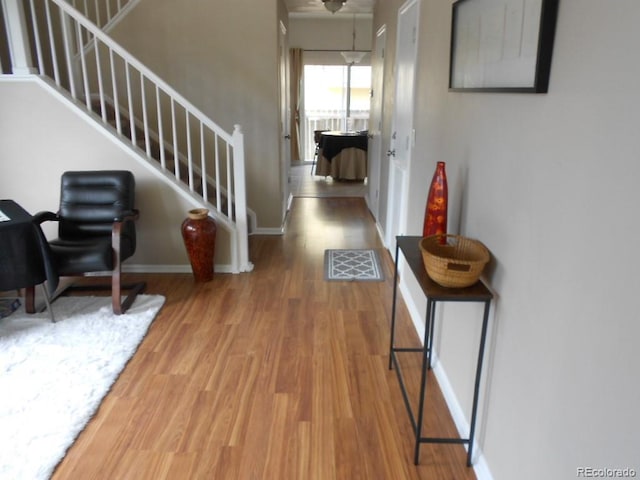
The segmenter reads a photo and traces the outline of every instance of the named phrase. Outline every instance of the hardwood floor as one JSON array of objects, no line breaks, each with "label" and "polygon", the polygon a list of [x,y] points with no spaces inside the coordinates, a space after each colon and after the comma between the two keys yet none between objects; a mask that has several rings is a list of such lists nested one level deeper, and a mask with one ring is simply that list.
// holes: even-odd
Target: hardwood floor
[{"label": "hardwood floor", "polygon": [[[384,258],[385,282],[327,282],[323,280],[323,255],[326,248],[382,248],[363,198],[294,198],[285,236],[253,236],[250,243],[255,272],[237,275],[217,274],[212,282],[196,285],[190,275],[129,275],[149,282],[147,292],[165,295],[167,299],[148,334],[91,421],[56,470],[53,479],[263,479],[294,480],[417,479],[456,480],[475,479],[472,469],[466,467],[465,449],[459,445],[422,445],[420,466],[413,465],[413,434],[394,371],[388,370],[388,338],[392,289],[392,262],[385,250]],[[426,412],[424,425],[431,435],[457,435],[433,377],[427,392],[434,407]],[[400,301],[398,338],[406,345],[419,344],[404,305]],[[418,389],[419,354],[404,354],[402,365],[409,384]]]},{"label": "hardwood floor", "polygon": [[352,197],[357,196],[364,197],[367,191],[366,180],[362,181],[350,181],[334,180],[329,176],[325,177],[321,176],[311,175],[312,168],[312,164],[300,164],[296,165],[292,165],[290,171],[290,188],[291,194],[295,197]]}]

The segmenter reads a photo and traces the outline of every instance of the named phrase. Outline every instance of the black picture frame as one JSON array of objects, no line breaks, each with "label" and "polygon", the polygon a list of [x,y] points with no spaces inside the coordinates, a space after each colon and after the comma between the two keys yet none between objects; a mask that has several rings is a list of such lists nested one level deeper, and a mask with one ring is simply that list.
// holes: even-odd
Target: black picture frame
[{"label": "black picture frame", "polygon": [[457,0],[452,6],[449,84],[449,91],[458,92],[537,93],[548,93],[551,63],[559,0]]}]

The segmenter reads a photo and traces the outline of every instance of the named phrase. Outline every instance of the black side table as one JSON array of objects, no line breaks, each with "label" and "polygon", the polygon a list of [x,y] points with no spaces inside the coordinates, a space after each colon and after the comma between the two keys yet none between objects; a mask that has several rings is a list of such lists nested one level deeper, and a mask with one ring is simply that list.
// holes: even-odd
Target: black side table
[{"label": "black side table", "polygon": [[[472,465],[473,446],[480,384],[490,305],[493,295],[481,281],[467,288],[445,288],[436,283],[427,275],[419,245],[422,236],[397,236],[396,241],[394,285],[391,324],[389,369],[395,368],[405,403],[414,431],[416,439],[414,457],[414,463],[419,465],[419,451],[421,443],[468,444],[467,467]],[[427,370],[431,368],[431,357],[433,345],[436,306],[437,302],[477,302],[484,303],[484,310],[477,364],[469,436],[468,438],[443,438],[422,436],[422,429]],[[398,277],[398,263],[400,250],[422,289],[427,299],[423,348],[408,348],[396,347],[394,343]],[[412,409],[396,353],[402,352],[418,352],[422,354],[422,368],[417,419]]]},{"label": "black side table", "polygon": [[59,279],[49,255],[49,249],[47,241],[39,225],[34,222],[32,216],[13,200],[0,200],[0,264],[0,291],[16,290],[42,284],[47,281],[46,288],[43,284],[47,306],[49,299],[48,295],[54,292],[57,287]]}]

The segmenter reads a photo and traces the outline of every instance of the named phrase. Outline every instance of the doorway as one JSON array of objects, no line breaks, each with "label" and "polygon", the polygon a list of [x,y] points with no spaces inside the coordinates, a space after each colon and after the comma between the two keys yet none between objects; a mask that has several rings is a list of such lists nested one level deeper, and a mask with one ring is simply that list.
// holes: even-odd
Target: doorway
[{"label": "doorway", "polygon": [[419,0],[409,0],[399,9],[398,16],[397,49],[395,69],[396,75],[396,84],[392,131],[389,154],[389,181],[385,236],[386,247],[391,251],[395,251],[395,236],[404,234],[406,229],[408,196],[408,187],[414,139],[413,121],[414,105],[415,66],[417,55],[417,44],[419,9]]},{"label": "doorway", "polygon": [[291,166],[291,189],[293,197],[365,197],[367,193],[367,182],[357,181],[352,182],[338,181],[328,177],[314,175],[313,166],[316,146],[314,136],[314,130],[362,131],[368,130],[370,110],[371,65],[346,64],[337,59],[335,63],[306,62],[303,68],[300,123],[302,154],[302,162]]},{"label": "doorway", "polygon": [[367,202],[370,210],[377,222],[379,222],[379,205],[380,179],[382,159],[382,134],[384,114],[384,61],[386,45],[386,25],[384,25],[376,32],[372,70],[372,82],[370,116],[369,135],[368,168],[368,175]]},{"label": "doorway", "polygon": [[290,168],[291,164],[290,145],[290,110],[289,87],[289,75],[287,36],[287,29],[283,22],[280,20],[279,29],[278,45],[279,51],[279,102],[280,110],[279,114],[280,134],[280,158],[281,180],[282,218],[283,223],[290,205],[291,198],[290,185]]}]

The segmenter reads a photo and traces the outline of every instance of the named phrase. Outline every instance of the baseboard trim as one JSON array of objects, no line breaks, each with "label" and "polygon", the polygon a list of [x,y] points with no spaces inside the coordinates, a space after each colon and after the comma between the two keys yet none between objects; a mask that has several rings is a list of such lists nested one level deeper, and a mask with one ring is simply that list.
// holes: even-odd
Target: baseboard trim
[{"label": "baseboard trim", "polygon": [[[156,265],[134,264],[125,264],[123,267],[123,272],[127,273],[144,273],[155,274],[153,273],[169,274],[173,273],[176,274],[192,273],[191,265]],[[234,273],[230,264],[224,264],[220,265],[216,264],[214,267],[214,273]]]},{"label": "baseboard trim", "polygon": [[284,233],[284,229],[282,228],[256,228],[255,230],[251,232],[251,235],[283,235]]}]

